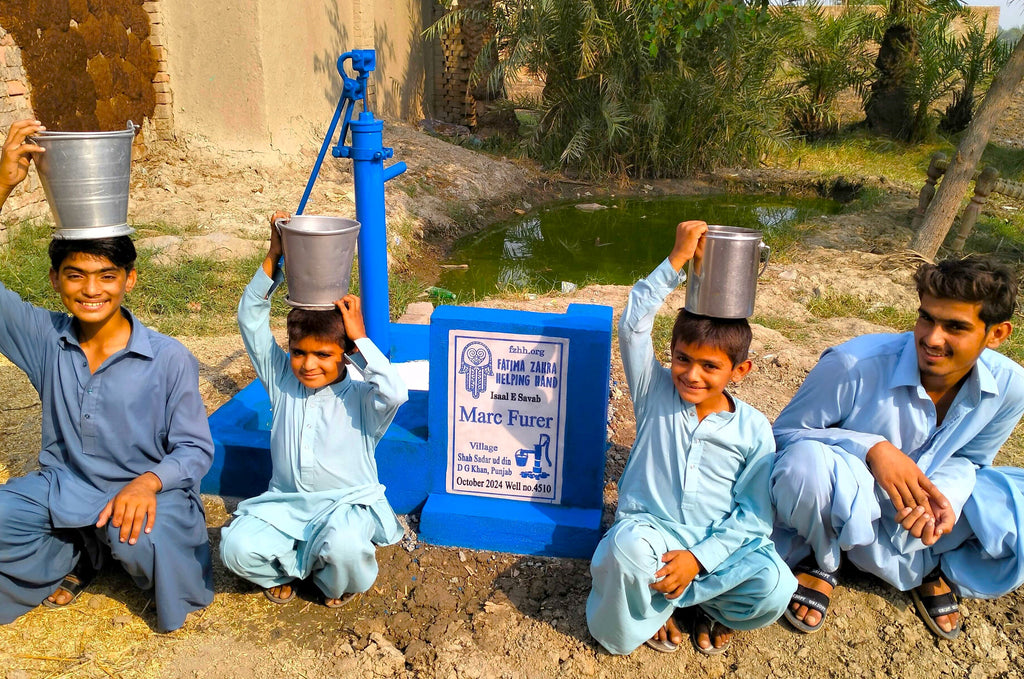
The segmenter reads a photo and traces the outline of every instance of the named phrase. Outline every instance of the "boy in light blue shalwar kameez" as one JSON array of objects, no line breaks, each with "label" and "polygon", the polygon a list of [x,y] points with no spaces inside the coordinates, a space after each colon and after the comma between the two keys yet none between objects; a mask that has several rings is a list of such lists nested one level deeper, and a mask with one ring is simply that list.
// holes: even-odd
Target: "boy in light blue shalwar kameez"
[{"label": "boy in light blue shalwar kameez", "polygon": [[827,350],[774,425],[779,451],[772,482],[779,520],[774,536],[780,551],[797,572],[801,585],[786,618],[799,632],[815,632],[822,626],[842,553],[859,569],[875,574],[901,591],[911,591],[923,620],[936,635],[950,640],[961,631],[958,607],[949,585],[961,596],[988,598],[1000,596],[1024,584],[1024,470],[990,465],[1024,412],[1024,369],[1014,361],[992,350],[1009,336],[1017,286],[1010,271],[979,257],[922,266],[916,277],[921,303],[914,333],[863,336]]},{"label": "boy in light blue shalwar kameez", "polygon": [[681,268],[703,246],[704,222],[680,223],[672,253],[648,278],[635,284],[619,324],[620,349],[636,415],[636,440],[620,481],[616,521],[597,547],[591,566],[593,585],[586,608],[589,631],[610,653],[627,654],[646,642],[654,649],[671,653],[682,639],[672,614],[680,608],[697,606],[693,641],[698,651],[708,654],[722,653],[731,641],[731,629],[754,629],[773,623],[783,612],[797,584],[769,539],[773,518],[769,488],[774,449],[770,425],[761,413],[723,391],[729,382],[742,378],[752,368],[747,356],[751,333],[747,321],[713,319],[680,312],[673,332],[671,369],[664,368],[656,357],[650,336],[654,318],[669,293],[684,279]]},{"label": "boy in light blue shalwar kameez", "polygon": [[[365,334],[358,297],[349,294],[337,303],[338,311],[293,310],[289,315],[289,353],[279,348],[269,328],[270,296],[280,281],[280,239],[273,226],[270,252],[241,297],[238,318],[244,343],[258,376],[271,398],[272,413],[271,450],[273,472],[268,492],[238,504],[236,519],[222,530],[221,557],[230,570],[263,588],[270,600],[283,604],[295,595],[291,582],[311,577],[331,607],[338,606],[351,594],[368,590],[377,577],[375,545],[395,544],[404,534],[378,480],[374,451],[408,392],[388,360]],[[347,375],[345,347],[351,341],[365,360],[363,383]]]}]

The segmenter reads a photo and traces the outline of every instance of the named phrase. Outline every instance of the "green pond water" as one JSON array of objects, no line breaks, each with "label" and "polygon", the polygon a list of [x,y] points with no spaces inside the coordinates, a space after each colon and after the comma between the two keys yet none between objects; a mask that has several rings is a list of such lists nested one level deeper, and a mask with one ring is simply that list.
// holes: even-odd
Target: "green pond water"
[{"label": "green pond water", "polygon": [[676,223],[688,219],[701,219],[708,223],[761,229],[769,247],[791,237],[795,226],[812,217],[839,212],[841,205],[831,200],[723,194],[706,196],[601,200],[606,209],[590,212],[575,207],[586,199],[546,208],[498,224],[456,242],[447,264],[467,264],[468,270],[444,270],[438,285],[455,293],[457,299],[467,301],[510,288],[538,292],[562,289],[562,281],[574,284],[631,284],[654,269],[668,254],[673,244]]}]

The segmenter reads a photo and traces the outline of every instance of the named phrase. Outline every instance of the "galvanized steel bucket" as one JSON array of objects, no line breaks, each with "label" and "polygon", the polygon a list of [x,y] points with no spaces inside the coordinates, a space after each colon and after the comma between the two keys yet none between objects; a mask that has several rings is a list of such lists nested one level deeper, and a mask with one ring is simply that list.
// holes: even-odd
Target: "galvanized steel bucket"
[{"label": "galvanized steel bucket", "polygon": [[34,154],[33,158],[57,227],[53,238],[64,239],[93,239],[126,235],[134,232],[127,222],[132,143],[138,128],[129,120],[126,130],[107,132],[68,132],[44,131],[31,136],[30,141],[46,149],[45,153]]},{"label": "galvanized steel bucket", "polygon": [[288,291],[285,302],[291,306],[305,309],[326,310],[334,308],[334,303],[348,292],[360,223],[354,220],[339,217],[308,215],[294,215],[288,220],[279,219],[274,222],[281,234]]},{"label": "galvanized steel bucket", "polygon": [[687,273],[688,277],[685,309],[692,313],[711,317],[732,319],[747,318],[753,315],[757,280],[767,266],[771,248],[763,243],[761,231],[739,227],[708,225],[702,257],[691,260]]}]

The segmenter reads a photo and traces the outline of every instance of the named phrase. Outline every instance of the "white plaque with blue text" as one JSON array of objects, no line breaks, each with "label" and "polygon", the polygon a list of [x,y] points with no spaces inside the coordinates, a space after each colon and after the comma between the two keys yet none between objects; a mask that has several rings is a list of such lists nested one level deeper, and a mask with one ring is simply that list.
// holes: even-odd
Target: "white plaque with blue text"
[{"label": "white plaque with blue text", "polygon": [[449,424],[446,483],[446,492],[559,504],[561,499],[569,339],[562,338],[452,329],[449,336],[448,386]]}]

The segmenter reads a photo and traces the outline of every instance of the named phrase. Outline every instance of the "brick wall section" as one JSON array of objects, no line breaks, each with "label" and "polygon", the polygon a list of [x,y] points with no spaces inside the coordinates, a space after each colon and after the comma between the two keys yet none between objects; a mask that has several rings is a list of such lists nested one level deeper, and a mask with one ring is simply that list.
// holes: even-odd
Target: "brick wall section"
[{"label": "brick wall section", "polygon": [[[11,123],[33,117],[30,98],[31,88],[22,65],[22,56],[20,48],[15,44],[13,36],[0,25],[0,140],[4,139]],[[35,171],[30,171],[28,178],[15,190],[6,203],[0,216],[0,243],[7,242],[7,229],[14,223],[24,217],[39,216],[46,213],[45,196]]]},{"label": "brick wall section", "polygon": [[[473,129],[476,125],[476,101],[473,95],[470,79],[474,63],[485,41],[487,27],[461,23],[440,39],[440,50],[436,51],[434,74],[434,117],[445,122],[465,125]],[[434,21],[444,15],[445,9],[438,3],[435,8]],[[479,0],[469,0],[467,5],[480,5]]]},{"label": "brick wall section", "polygon": [[156,52],[158,70],[153,80],[156,104],[151,120],[151,137],[158,140],[170,140],[174,138],[173,114],[173,96],[167,64],[167,50],[165,40],[165,31],[160,10],[160,1],[152,0],[142,4],[149,17],[150,29],[149,39]]}]

